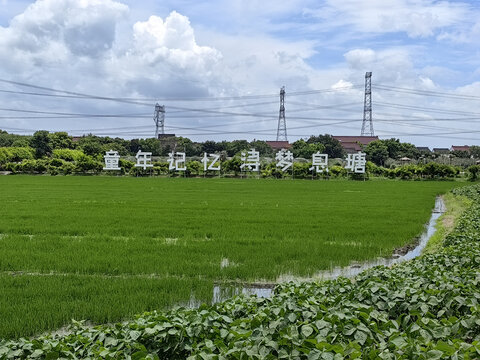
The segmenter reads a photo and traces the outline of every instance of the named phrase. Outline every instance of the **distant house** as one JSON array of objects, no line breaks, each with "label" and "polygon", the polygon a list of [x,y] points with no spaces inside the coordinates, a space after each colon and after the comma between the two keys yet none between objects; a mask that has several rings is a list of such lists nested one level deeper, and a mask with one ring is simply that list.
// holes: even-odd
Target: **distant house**
[{"label": "distant house", "polygon": [[173,138],[171,137],[175,138],[176,135],[174,134],[158,134],[158,138],[159,140],[169,138]]},{"label": "distant house", "polygon": [[430,151],[429,147],[416,147],[417,150],[422,153],[431,153],[431,149]]},{"label": "distant house", "polygon": [[339,141],[344,149],[348,153],[355,153],[362,150],[362,145],[365,146],[374,141],[379,140],[378,136],[333,136],[333,138]]},{"label": "distant house", "polygon": [[450,149],[446,148],[433,148],[433,152],[437,154],[448,154],[450,153]]},{"label": "distant house", "polygon": [[470,150],[470,146],[466,145],[462,146],[453,146],[453,144],[450,150],[453,151],[457,151],[468,152],[469,154]]},{"label": "distant house", "polygon": [[291,145],[288,141],[264,141],[274,150],[288,149],[292,147],[292,143]]},{"label": "distant house", "polygon": [[78,142],[82,137],[80,136],[72,136],[72,142]]}]

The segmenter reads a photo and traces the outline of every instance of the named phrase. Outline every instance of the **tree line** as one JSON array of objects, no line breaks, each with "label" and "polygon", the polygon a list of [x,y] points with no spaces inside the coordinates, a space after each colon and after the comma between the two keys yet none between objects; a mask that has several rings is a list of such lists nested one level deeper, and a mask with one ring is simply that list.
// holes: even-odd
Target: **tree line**
[{"label": "tree line", "polygon": [[[187,170],[184,175],[189,176],[203,175],[203,170],[199,158],[205,153],[220,153],[222,164],[222,172],[226,174],[239,175],[241,166],[240,153],[254,147],[263,157],[260,175],[266,177],[277,177],[292,176],[299,178],[322,176],[344,177],[349,176],[342,162],[346,155],[341,143],[330,135],[326,134],[298,140],[293,143],[290,149],[296,160],[293,169],[293,174],[283,174],[271,160],[275,158],[276,151],[267,142],[259,140],[250,141],[244,140],[195,142],[185,137],[173,137],[161,139],[152,138],[127,140],[122,138],[101,137],[90,134],[75,139],[66,132],[49,132],[44,130],[38,131],[31,135],[16,135],[0,130],[0,170],[16,173],[48,173],[52,175],[80,173],[100,173],[104,165],[103,155],[110,150],[117,151],[122,156],[121,161],[122,172],[134,175],[142,175],[142,169],[135,168],[132,158],[139,150],[151,152],[154,157],[154,167],[150,173],[157,175],[170,174],[167,162],[161,160],[172,151],[185,151],[190,160],[186,162]],[[393,138],[372,142],[363,148],[367,158],[367,175],[406,179],[423,178],[447,178],[459,176],[465,172],[465,168],[439,164],[435,164],[435,153],[422,153],[413,145]],[[321,175],[312,175],[309,170],[313,154],[317,152],[328,155],[330,160],[330,173]],[[394,166],[385,166],[388,159],[399,159],[404,157],[417,160],[422,158],[425,164]],[[460,157],[472,157],[480,158],[480,147],[472,146],[469,154],[461,152],[452,152],[449,156]],[[473,166],[466,171],[470,178],[475,179],[479,176],[478,166]]]}]

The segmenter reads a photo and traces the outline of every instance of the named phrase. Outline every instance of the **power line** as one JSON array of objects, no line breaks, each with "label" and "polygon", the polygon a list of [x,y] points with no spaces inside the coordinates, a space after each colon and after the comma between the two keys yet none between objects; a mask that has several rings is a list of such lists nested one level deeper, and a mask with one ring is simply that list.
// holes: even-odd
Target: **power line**
[{"label": "power line", "polygon": [[[168,101],[210,101],[227,100],[250,99],[254,99],[275,97],[278,95],[271,94],[253,95],[213,97],[197,97],[175,98],[131,98],[125,97],[121,98],[117,97],[111,97],[88,94],[77,92],[63,90],[14,81],[0,78],[0,82],[23,87],[27,87],[42,90],[63,94],[73,97],[83,99],[108,100],[113,101],[130,103],[142,105],[147,105],[143,102]],[[336,92],[359,87],[357,85],[343,87],[315,90],[300,91],[289,94],[290,96],[311,95],[322,93]],[[30,95],[55,96],[51,94],[37,93],[27,93]],[[16,92],[19,94],[28,94],[21,92]],[[0,90],[0,91],[10,92],[12,91]]]},{"label": "power line", "polygon": [[480,113],[462,111],[445,109],[437,108],[433,108],[423,107],[411,105],[391,103],[379,102],[376,101],[375,104],[376,106],[396,108],[405,109],[415,110],[419,110],[429,112],[452,114],[477,115],[480,116]]},{"label": "power line", "polygon": [[433,91],[423,90],[408,88],[397,87],[385,85],[377,85],[379,84],[373,86],[374,89],[381,90],[410,94],[444,98],[450,98],[464,100],[476,100],[476,101],[480,100],[480,96],[466,95],[454,94],[450,93]]}]

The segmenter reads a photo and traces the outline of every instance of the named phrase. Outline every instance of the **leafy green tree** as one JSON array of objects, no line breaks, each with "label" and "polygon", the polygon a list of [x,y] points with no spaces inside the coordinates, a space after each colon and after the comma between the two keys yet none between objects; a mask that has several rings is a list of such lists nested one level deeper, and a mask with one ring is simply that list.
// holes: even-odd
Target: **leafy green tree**
[{"label": "leafy green tree", "polygon": [[458,158],[468,158],[470,157],[470,153],[468,151],[464,151],[456,150],[451,152],[451,155]]},{"label": "leafy green tree", "polygon": [[377,140],[368,144],[366,148],[365,149],[366,156],[368,161],[371,161],[377,165],[382,166],[383,166],[389,155],[388,148],[381,140]]},{"label": "leafy green tree", "polygon": [[325,153],[325,147],[323,144],[319,143],[307,143],[304,139],[300,139],[298,140],[292,144],[292,148],[291,149],[293,154],[295,158],[299,158],[310,159],[312,158],[312,154],[317,153],[315,152]]},{"label": "leafy green tree", "polygon": [[380,141],[387,147],[388,157],[392,159],[396,159],[400,157],[400,153],[402,149],[402,144],[401,144],[399,139],[392,138],[390,139],[382,140],[378,140]]},{"label": "leafy green tree", "polygon": [[480,158],[480,146],[471,146],[470,149],[470,154],[475,158]]},{"label": "leafy green tree", "polygon": [[14,134],[10,134],[6,131],[0,130],[0,147],[26,147],[30,146],[31,136],[18,135]]},{"label": "leafy green tree", "polygon": [[248,150],[250,148],[250,144],[245,140],[235,140],[233,141],[228,143],[227,146],[227,153],[229,157],[231,157],[240,152],[244,150]]},{"label": "leafy green tree", "polygon": [[75,167],[76,165],[76,171],[79,172],[83,173],[87,173],[92,171],[96,173],[100,172],[103,168],[103,164],[95,160],[92,156],[86,155],[82,155],[76,162]]},{"label": "leafy green tree", "polygon": [[73,146],[72,137],[69,136],[67,132],[54,132],[56,133],[49,134],[50,138],[50,142],[52,147],[52,149],[73,149]]},{"label": "leafy green tree", "polygon": [[475,181],[479,178],[480,170],[480,165],[473,165],[467,168],[468,174],[468,179],[471,181]]},{"label": "leafy green tree", "polygon": [[109,140],[103,144],[103,152],[107,151],[112,150],[118,151],[120,155],[124,156],[129,155],[129,150],[130,142],[131,141],[120,138],[116,137],[118,138],[106,138]]},{"label": "leafy green tree", "polygon": [[251,142],[250,143],[250,148],[255,148],[255,150],[259,152],[261,156],[272,157],[274,156],[274,151],[270,145],[269,145],[264,141],[259,140],[255,140]]},{"label": "leafy green tree", "polygon": [[90,134],[81,138],[78,142],[78,146],[84,153],[85,154],[91,156],[95,156],[101,154],[103,150],[101,139],[98,137]]},{"label": "leafy green tree", "polygon": [[207,140],[201,144],[201,152],[204,153],[215,153],[218,149],[217,143],[215,141]]},{"label": "leafy green tree", "polygon": [[176,141],[176,151],[180,151],[185,152],[190,156],[199,156],[201,152],[201,148],[200,144],[196,143],[193,143],[190,139],[182,137],[178,137]]},{"label": "leafy green tree", "polygon": [[229,142],[225,141],[221,141],[223,142],[217,142],[216,145],[216,151],[228,153],[227,152]]},{"label": "leafy green tree", "polygon": [[328,134],[324,134],[326,135],[312,136],[306,142],[310,144],[313,143],[318,143],[322,144],[325,148],[324,153],[328,154],[329,158],[344,158],[346,154],[340,142]]},{"label": "leafy green tree", "polygon": [[138,139],[132,139],[130,142],[129,147],[129,151],[131,155],[135,155],[141,148],[140,140]]},{"label": "leafy green tree", "polygon": [[42,158],[42,157],[50,155],[50,154],[52,150],[52,145],[50,141],[50,139],[49,132],[45,130],[42,130],[35,132],[32,138],[30,143],[31,147],[35,149],[35,154],[37,158]]},{"label": "leafy green tree", "polygon": [[22,137],[18,137],[14,139],[11,145],[13,147],[24,147],[22,148],[30,147],[30,145],[31,137],[23,136]]},{"label": "leafy green tree", "polygon": [[162,153],[162,148],[161,143],[158,139],[154,138],[149,138],[145,139],[140,139],[139,142],[140,147],[142,151],[147,152],[152,152],[153,157],[154,156],[160,156]]},{"label": "leafy green tree", "polygon": [[417,159],[420,157],[420,153],[416,147],[416,146],[410,143],[401,143],[401,147],[399,157],[407,157],[413,159]]}]

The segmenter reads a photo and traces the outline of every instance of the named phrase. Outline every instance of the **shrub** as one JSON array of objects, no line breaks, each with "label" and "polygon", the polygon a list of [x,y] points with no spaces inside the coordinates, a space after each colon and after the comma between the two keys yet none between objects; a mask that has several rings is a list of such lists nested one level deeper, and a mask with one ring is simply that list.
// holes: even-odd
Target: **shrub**
[{"label": "shrub", "polygon": [[50,160],[50,166],[57,167],[61,167],[63,164],[65,162],[60,159],[55,158]]},{"label": "shrub", "polygon": [[76,172],[83,173],[87,173],[91,172],[98,173],[103,170],[103,164],[96,160],[91,156],[83,154],[82,154],[76,162],[75,164],[75,168]]},{"label": "shrub", "polygon": [[153,169],[151,168],[144,169],[140,167],[133,167],[129,170],[129,174],[136,177],[151,176],[153,171]]},{"label": "shrub", "polygon": [[330,166],[329,171],[330,175],[336,177],[344,177],[347,175],[347,171],[344,167],[337,165],[335,165],[331,167]]},{"label": "shrub", "polygon": [[186,164],[186,175],[189,176],[195,175],[199,175],[200,169],[202,168],[202,164],[198,161],[192,160],[194,161],[188,161]]},{"label": "shrub", "polygon": [[122,174],[126,174],[130,173],[131,169],[133,169],[135,164],[134,162],[124,159],[119,158],[119,166],[122,170],[121,169]]},{"label": "shrub", "polygon": [[75,169],[75,165],[72,163],[68,162],[64,162],[61,167],[60,170],[64,175],[68,175],[73,173]]},{"label": "shrub", "polygon": [[0,147],[0,167],[4,167],[5,164],[9,162],[20,162],[24,160],[29,160],[34,158],[34,149],[27,147]]},{"label": "shrub", "polygon": [[155,175],[164,175],[169,173],[169,168],[168,170],[169,164],[168,162],[154,162],[154,167],[153,167]]},{"label": "shrub", "polygon": [[52,153],[52,157],[56,159],[60,159],[68,161],[76,161],[80,159],[84,154],[81,150],[63,149],[54,149]]},{"label": "shrub", "polygon": [[311,163],[301,163],[295,162],[293,165],[294,177],[297,178],[306,178],[312,175],[309,169],[312,165]]},{"label": "shrub", "polygon": [[476,181],[479,177],[480,171],[480,165],[473,165],[467,168],[468,176],[468,180],[472,181]]},{"label": "shrub", "polygon": [[221,165],[222,172],[226,173],[230,172],[234,172],[234,173],[236,177],[241,171],[240,167],[242,164],[241,158],[236,156],[232,158],[232,159],[224,161]]}]

